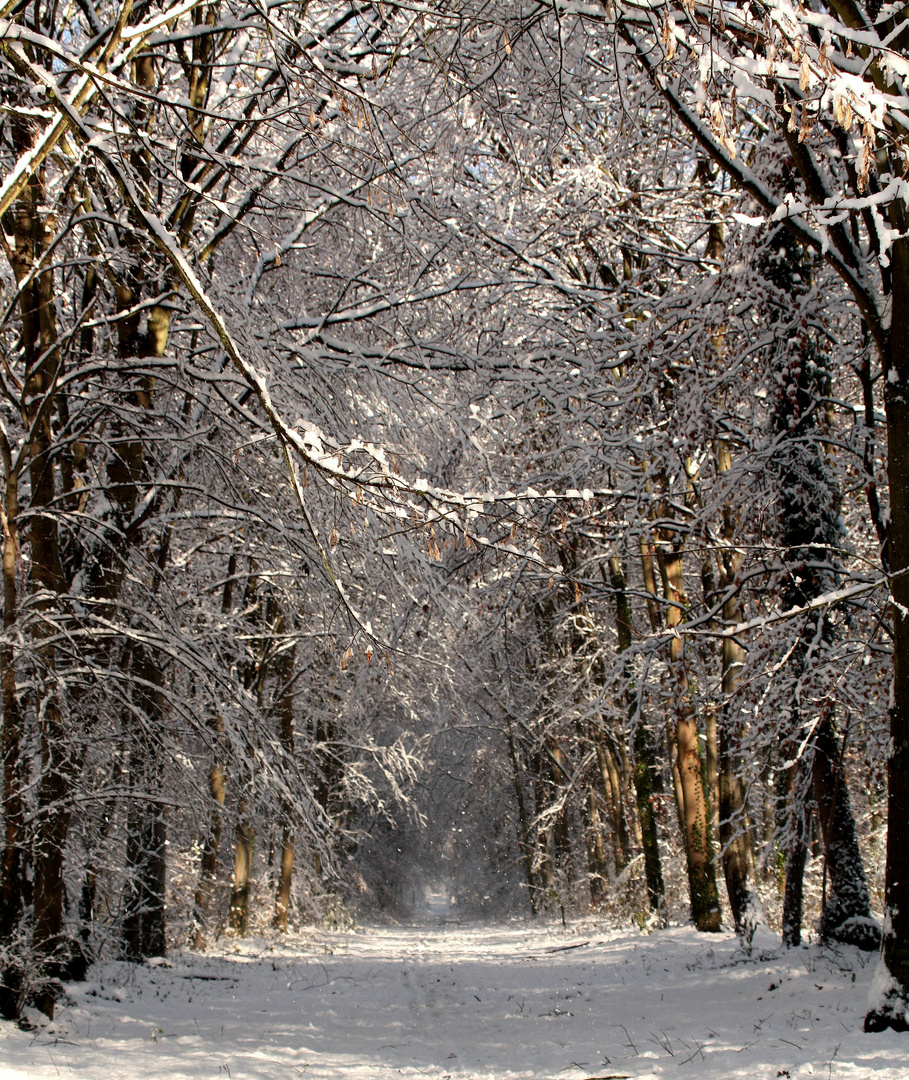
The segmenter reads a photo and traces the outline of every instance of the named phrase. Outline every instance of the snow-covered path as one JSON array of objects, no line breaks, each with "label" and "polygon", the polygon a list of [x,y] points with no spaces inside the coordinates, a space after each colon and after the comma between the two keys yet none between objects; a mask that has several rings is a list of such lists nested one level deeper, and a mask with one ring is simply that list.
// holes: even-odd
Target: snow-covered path
[{"label": "snow-covered path", "polygon": [[860,1027],[874,960],[849,949],[836,952],[814,946],[782,953],[769,933],[757,943],[759,956],[745,961],[731,935],[704,936],[682,927],[647,936],[630,931],[595,931],[585,936],[523,924],[462,926],[439,924],[315,934],[226,945],[217,955],[176,954],[171,967],[104,962],[92,970],[92,982],[73,987],[55,1022],[30,1033],[0,1022],[0,1079],[82,1077],[88,1080],[221,1080],[289,1080],[300,1077],[340,1080],[389,1080],[393,1077],[480,1078],[685,1078],[704,1080],[819,1076],[833,1080],[909,1078],[909,1036],[863,1034]]}]

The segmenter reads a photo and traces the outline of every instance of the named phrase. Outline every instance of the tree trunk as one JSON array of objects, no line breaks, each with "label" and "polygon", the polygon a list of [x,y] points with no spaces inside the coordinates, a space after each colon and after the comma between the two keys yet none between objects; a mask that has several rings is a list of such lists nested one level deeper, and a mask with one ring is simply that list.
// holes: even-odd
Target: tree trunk
[{"label": "tree trunk", "polygon": [[518,811],[519,843],[522,853],[521,857],[532,915],[536,916],[538,909],[537,888],[534,875],[533,858],[533,846],[529,818],[527,810],[521,771],[518,760],[511,716],[506,713],[506,735],[516,803]]},{"label": "tree trunk", "polygon": [[137,963],[148,957],[164,956],[166,950],[165,928],[166,842],[166,827],[163,815],[157,806],[149,807],[141,804],[136,797],[131,803],[127,819],[126,871],[128,878],[127,910],[124,917],[122,935],[124,959]]},{"label": "tree trunk", "polygon": [[[223,727],[221,717],[215,716],[211,721],[215,758],[210,770],[209,789],[211,800],[211,816],[202,855],[199,879],[194,899],[195,923],[193,942],[195,948],[201,950],[207,946],[211,902],[215,889],[220,861],[220,852],[223,823],[223,812],[226,796],[226,785],[224,769],[220,761],[219,749],[222,743]],[[232,608],[232,597],[237,565],[237,554],[231,551],[228,561],[222,596],[221,610],[223,615],[228,615]]]},{"label": "tree trunk", "polygon": [[138,645],[134,647],[132,670],[136,680],[134,695],[137,709],[144,718],[144,730],[140,731],[133,747],[130,763],[132,796],[127,817],[127,901],[123,927],[123,951],[125,960],[137,961],[149,957],[164,956],[166,950],[166,822],[163,802],[164,768],[159,740],[165,718],[164,701],[161,689],[163,679],[156,657],[147,646]]},{"label": "tree trunk", "polygon": [[[736,718],[739,714],[734,702],[745,660],[744,649],[734,637],[724,637],[722,644],[722,698],[717,736],[717,768],[718,828],[726,887],[736,931],[745,948],[749,949],[757,924],[764,922],[763,907],[757,890],[752,828],[747,816],[745,801],[744,761],[738,747]],[[723,511],[723,537],[725,544],[718,556],[720,582],[724,590],[738,589],[737,575],[743,555],[735,547],[737,521],[728,501]],[[734,626],[744,621],[740,595],[734,590],[723,603],[722,616],[726,627]],[[717,440],[716,463],[718,474],[728,473],[731,468],[731,453],[726,440]]]},{"label": "tree trunk", "polygon": [[280,872],[274,919],[274,925],[279,931],[288,932],[288,917],[290,908],[294,854],[294,832],[290,823],[286,820],[282,826],[282,840]]},{"label": "tree trunk", "polygon": [[[634,736],[634,757],[633,774],[637,814],[640,827],[646,886],[649,905],[653,912],[662,912],[665,901],[665,888],[662,873],[655,802],[659,781],[659,771],[656,765],[653,743],[643,717],[639,713],[630,663],[625,665],[625,683],[626,705]],[[609,574],[615,600],[615,615],[619,650],[624,653],[630,649],[632,640],[632,614],[627,592],[627,581],[625,571],[618,557],[612,556],[609,560]],[[655,599],[648,598],[648,611],[653,631],[659,627],[659,614]],[[648,591],[655,586],[652,569],[652,558],[642,545],[642,562],[650,568],[650,584],[645,581]]]},{"label": "tree trunk", "polygon": [[[892,245],[892,313],[888,356],[883,356],[885,405],[887,418],[890,507],[887,559],[892,599],[893,653],[893,677],[890,712],[891,753],[888,763],[888,821],[885,884],[885,927],[879,1000],[871,1002],[864,1029],[874,1031],[887,1027],[909,1031],[909,241],[899,238]],[[892,210],[901,220],[894,222],[905,236],[905,224],[902,206]]]},{"label": "tree trunk", "polygon": [[797,947],[801,942],[801,928],[803,912],[803,883],[807,852],[809,810],[808,805],[808,791],[811,777],[803,757],[789,769],[788,786],[788,807],[789,823],[782,923],[782,940],[785,947]]},{"label": "tree trunk", "polygon": [[[35,850],[34,917],[33,939],[36,953],[45,960],[44,977],[56,978],[62,975],[70,955],[63,934],[63,916],[65,889],[63,876],[64,850],[71,818],[68,802],[72,776],[66,736],[59,707],[53,699],[45,707],[40,729],[42,776],[38,791],[39,814]],[[53,1018],[56,989],[47,983],[36,995],[35,1005],[49,1017]]]},{"label": "tree trunk", "polygon": [[[719,756],[718,705],[709,694],[705,694],[703,707],[705,736],[704,742],[705,762],[705,773],[708,803],[710,814],[710,827],[712,836],[717,837],[719,830]],[[703,602],[706,608],[711,609],[717,601],[718,592],[712,554],[709,550],[702,555],[701,572]],[[715,653],[715,645],[710,641],[705,647],[711,668]]]},{"label": "tree trunk", "polygon": [[211,800],[211,817],[202,855],[199,879],[194,897],[195,927],[193,939],[194,948],[201,950],[206,949],[210,915],[211,901],[214,894],[220,860],[220,849],[223,819],[223,809],[226,795],[225,776],[219,764],[215,762],[210,769],[209,789]]},{"label": "tree trunk", "polygon": [[[720,928],[720,913],[709,824],[709,814],[696,720],[690,690],[684,639],[679,635],[671,638],[669,660],[674,686],[674,704],[676,712],[676,736],[679,776],[684,816],[684,833],[690,890],[692,919],[697,929],[706,932],[717,932]],[[663,557],[668,588],[667,599],[670,603],[667,615],[667,626],[672,628],[681,624],[686,603],[682,575],[682,558],[680,552],[671,549]]]},{"label": "tree trunk", "polygon": [[[55,606],[65,587],[55,515],[49,512],[57,495],[52,453],[53,445],[52,414],[60,363],[55,316],[53,271],[37,269],[51,234],[43,213],[43,183],[39,173],[31,180],[14,212],[14,271],[20,287],[20,307],[26,367],[22,405],[30,434],[28,461],[31,496],[28,510],[31,545],[31,580],[37,598],[33,609],[38,614]],[[35,625],[37,676],[43,686],[39,696],[45,699],[37,723],[41,761],[34,854],[34,892],[33,941],[35,952],[43,962],[44,983],[36,995],[36,1006],[53,1018],[55,991],[47,979],[57,977],[65,966],[67,951],[63,936],[63,851],[70,824],[71,746],[64,730],[61,710],[53,689],[56,679],[56,656],[54,646],[44,641],[55,632],[38,618]],[[28,145],[29,134],[20,132],[21,150]],[[9,748],[16,754],[16,735]]]},{"label": "tree trunk", "polygon": [[[764,921],[762,905],[755,885],[755,866],[752,832],[746,813],[743,776],[744,763],[737,747],[734,718],[736,711],[733,700],[744,658],[744,651],[732,637],[723,638],[722,662],[723,676],[723,697],[718,736],[719,839],[721,845],[725,882],[736,931],[746,948],[750,947],[756,926]],[[742,620],[737,596],[726,601],[723,612],[726,625],[734,625]]]},{"label": "tree trunk", "polygon": [[557,741],[552,740],[550,746],[550,757],[552,769],[552,780],[554,796],[562,805],[555,818],[552,830],[554,864],[558,870],[571,877],[571,832],[569,826],[567,797],[565,793],[568,782],[568,771],[565,753]]},{"label": "tree trunk", "polygon": [[[555,886],[555,872],[550,848],[551,844],[551,830],[545,827],[538,827],[536,841],[537,850],[534,861],[534,870],[540,884],[541,907],[547,905]],[[548,804],[548,796],[552,786],[550,782],[551,767],[544,747],[537,755],[536,781],[534,789],[536,818],[539,822]]]},{"label": "tree trunk", "polygon": [[[70,964],[70,976],[78,981],[84,979],[93,957],[91,941],[96,909],[97,887],[99,872],[95,849],[90,849],[80,894],[79,907],[80,938],[77,944],[77,950]],[[117,803],[117,797],[113,792],[118,786],[122,771],[119,759],[115,759],[111,777],[112,792],[106,800],[102,809],[100,826],[96,839],[96,844],[99,848],[108,839],[114,822]]]},{"label": "tree trunk", "polygon": [[631,850],[624,814],[621,779],[615,757],[610,747],[606,744],[602,733],[594,732],[595,750],[608,810],[613,839],[613,854],[616,876],[620,875],[629,863]]},{"label": "tree trunk", "polygon": [[[132,652],[133,698],[135,709],[141,719],[138,735],[133,744],[130,763],[131,783],[134,793],[138,782],[142,788],[142,798],[131,798],[127,822],[127,910],[123,931],[124,956],[134,962],[142,958],[164,956],[166,951],[166,824],[163,796],[166,762],[162,744],[166,719],[161,662],[156,650],[142,643],[134,645]],[[170,524],[164,530],[154,559],[151,595],[157,594],[169,554],[172,532]],[[126,502],[134,502],[138,492],[134,481],[123,495]],[[140,448],[136,458],[141,461],[145,452]],[[173,502],[180,500],[178,488]]]},{"label": "tree trunk", "polygon": [[843,761],[833,723],[828,716],[820,723],[815,739],[813,765],[814,792],[824,844],[826,893],[820,928],[822,938],[852,944],[867,950],[877,950],[881,944],[880,931],[871,916],[869,894],[858,845]]},{"label": "tree trunk", "polygon": [[238,808],[238,821],[236,835],[234,877],[229,910],[228,922],[230,930],[238,936],[247,935],[249,927],[249,907],[254,841],[254,833],[249,817],[247,801],[243,797]]},{"label": "tree trunk", "polygon": [[706,790],[709,810],[709,825],[712,837],[718,834],[719,820],[719,740],[716,702],[708,699],[704,703],[703,711],[704,719],[704,746]]},{"label": "tree trunk", "polygon": [[[21,744],[23,735],[22,716],[16,683],[15,656],[12,631],[18,616],[17,562],[18,556],[18,475],[14,473],[11,449],[4,431],[0,431],[0,446],[4,465],[3,542],[2,552],[4,597],[3,618],[4,635],[0,641],[0,693],[2,697],[2,742],[4,831],[2,858],[0,862],[0,944],[13,942],[23,913],[25,860],[23,847],[25,823],[22,793],[24,781]],[[18,1017],[22,1004],[22,972],[14,963],[0,964],[0,1015],[10,1020]]]},{"label": "tree trunk", "polygon": [[592,905],[597,905],[606,893],[608,882],[608,867],[603,835],[603,827],[600,817],[596,794],[593,786],[588,786],[586,801],[586,841]]},{"label": "tree trunk", "polygon": [[[295,752],[294,725],[294,700],[293,687],[296,646],[284,643],[275,665],[276,678],[280,688],[278,703],[279,737],[287,769],[292,771]],[[285,933],[288,928],[288,916],[290,908],[294,854],[293,808],[288,801],[282,800],[282,835],[280,871],[274,916],[274,926]],[[275,635],[286,634],[291,628],[283,612],[278,608],[275,623]],[[277,609],[277,601],[272,603]]]},{"label": "tree trunk", "polygon": [[635,728],[634,743],[635,762],[634,773],[637,812],[641,827],[646,889],[650,908],[653,912],[662,913],[665,906],[665,888],[660,857],[656,806],[659,791],[654,777],[659,775],[654,765],[655,755],[654,748],[645,724],[641,720]]},{"label": "tree trunk", "polygon": [[[723,702],[720,714],[719,743],[719,831],[722,850],[723,872],[736,932],[748,948],[759,922],[763,922],[763,911],[755,880],[755,849],[745,807],[744,760],[738,751],[735,733],[733,696],[744,659],[744,650],[732,637],[724,637],[722,653],[722,674]],[[737,597],[731,597],[723,606],[723,617],[729,626],[741,621],[742,612]]]}]

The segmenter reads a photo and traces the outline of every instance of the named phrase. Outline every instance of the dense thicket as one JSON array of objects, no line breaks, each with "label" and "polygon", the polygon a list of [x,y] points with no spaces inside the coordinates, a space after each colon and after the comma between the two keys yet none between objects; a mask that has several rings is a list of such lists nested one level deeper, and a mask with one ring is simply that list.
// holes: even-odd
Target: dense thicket
[{"label": "dense thicket", "polygon": [[[0,1009],[14,1017],[29,1000],[51,1013],[59,979],[78,976],[100,948],[134,959],[161,954],[178,932],[199,948],[213,934],[336,914],[354,899],[400,913],[428,882],[451,884],[472,911],[598,909],[662,923],[685,893],[696,926],[716,931],[726,910],[745,944],[766,917],[795,945],[804,927],[805,874],[821,936],[875,949],[885,906],[884,965],[868,1025],[906,1026],[905,823],[907,498],[904,314],[902,26],[890,9],[605,5],[244,4],[200,1],[61,6],[33,0],[0,13],[3,429],[3,859],[0,886]],[[886,898],[876,862],[888,819]]]}]

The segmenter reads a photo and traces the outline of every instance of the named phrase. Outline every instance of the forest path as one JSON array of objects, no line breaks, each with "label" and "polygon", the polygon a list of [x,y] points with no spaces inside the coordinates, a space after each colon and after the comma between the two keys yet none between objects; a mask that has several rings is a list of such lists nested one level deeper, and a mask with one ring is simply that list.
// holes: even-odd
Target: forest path
[{"label": "forest path", "polygon": [[457,1080],[544,1080],[627,1077],[714,1080],[820,1076],[830,1080],[904,1080],[909,1074],[907,1036],[862,1034],[861,1025],[875,960],[850,949],[833,951],[812,946],[783,953],[769,932],[759,939],[755,957],[742,958],[731,935],[699,935],[689,928],[674,928],[648,936],[629,930],[590,930],[584,935],[529,924],[463,925],[439,922],[419,925],[363,928],[354,933],[311,932],[280,939],[221,942],[214,954],[175,953],[169,966],[102,962],[91,969],[89,982],[72,987],[54,1022],[29,1033],[0,1022],[0,1080],[55,1080],[71,1076],[95,1080],[294,1080],[385,1080],[421,1077]]}]

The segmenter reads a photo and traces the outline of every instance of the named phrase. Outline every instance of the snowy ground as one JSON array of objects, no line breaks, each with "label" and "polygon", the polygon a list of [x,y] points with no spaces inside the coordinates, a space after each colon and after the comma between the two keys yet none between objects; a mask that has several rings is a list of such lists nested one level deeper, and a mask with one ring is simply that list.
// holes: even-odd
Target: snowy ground
[{"label": "snowy ground", "polygon": [[423,925],[228,943],[215,954],[176,954],[171,967],[105,962],[92,969],[90,982],[72,988],[54,1023],[29,1033],[0,1021],[0,1079],[82,1077],[91,1080],[195,1080],[199,1078],[290,1080],[296,1077],[353,1080],[430,1077],[442,1080],[541,1078],[801,1078],[905,1080],[909,1073],[909,1036],[862,1034],[863,1011],[875,960],[850,949],[833,951],[812,946],[783,953],[769,932],[757,940],[756,956],[745,960],[729,935],[704,936],[682,927],[646,935],[628,930],[583,934],[527,925],[458,925],[442,912]]}]

